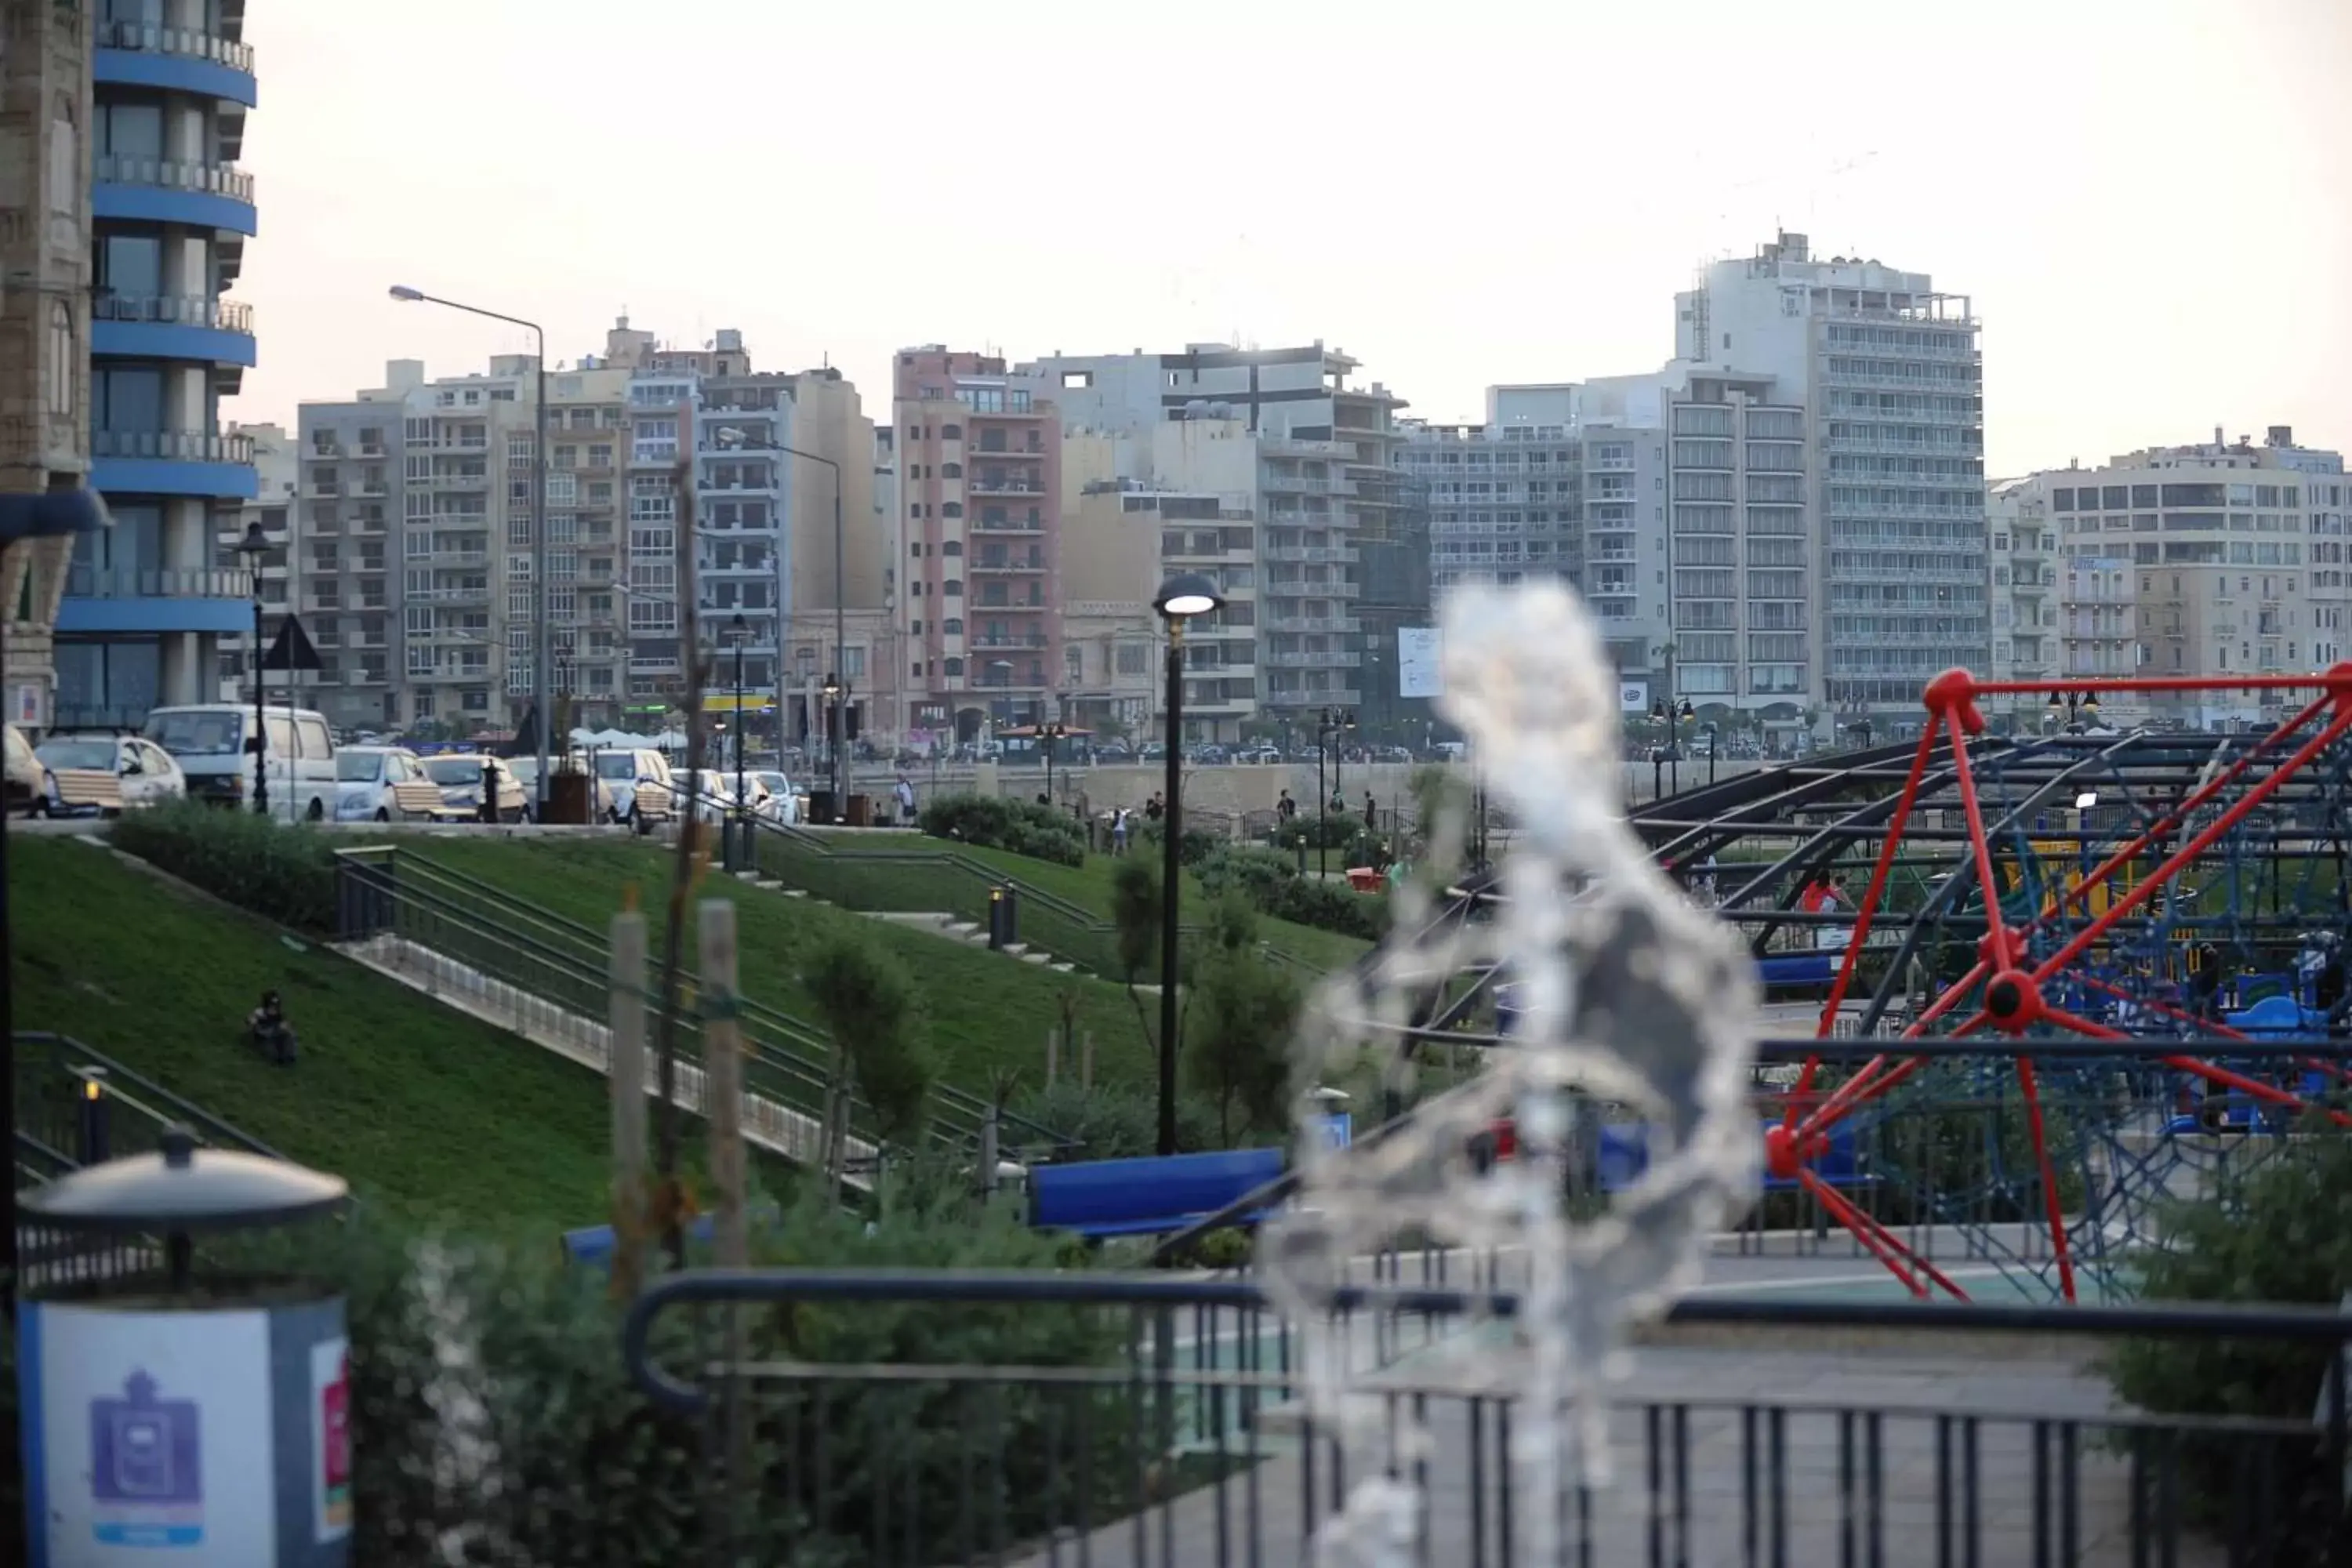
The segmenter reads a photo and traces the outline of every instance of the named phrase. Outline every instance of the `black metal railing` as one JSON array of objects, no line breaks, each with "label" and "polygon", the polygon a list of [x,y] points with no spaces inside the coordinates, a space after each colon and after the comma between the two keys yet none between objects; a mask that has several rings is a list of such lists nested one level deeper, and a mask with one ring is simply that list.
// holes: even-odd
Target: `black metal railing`
[{"label": "black metal railing", "polygon": [[[610,1016],[609,939],[583,925],[404,846],[373,846],[338,851],[338,935],[348,942],[385,935],[398,937],[546,1004],[562,1016],[547,1022],[578,1026],[583,1044],[593,1041]],[[830,1041],[815,1026],[746,996],[739,1002],[737,1021],[747,1047],[745,1090],[806,1117],[821,1117],[833,1075]],[[932,1091],[929,1145],[953,1152],[976,1152],[991,1108],[982,1099],[952,1086],[940,1085]],[[1006,1111],[999,1116],[1000,1137],[1006,1151],[1050,1158],[1063,1151],[1066,1142],[1042,1126]],[[681,970],[682,1053],[699,1065],[698,977],[691,965]],[[849,1129],[854,1139],[877,1142],[869,1108],[853,1096]],[[648,995],[647,1041],[656,1038],[658,999]]]},{"label": "black metal railing", "polygon": [[[2271,1568],[2329,1562],[2344,1543],[2352,1315],[2315,1309],[1941,1307],[1716,1297],[1684,1300],[1633,1357],[1602,1423],[1614,1468],[1605,1482],[1576,1462],[1584,1409],[1552,1412],[1563,1462],[1548,1473],[1513,1439],[1547,1416],[1528,1399],[1528,1354],[1509,1331],[1518,1297],[1456,1289],[1348,1288],[1329,1298],[1324,1327],[1341,1347],[1379,1323],[1448,1321],[1494,1330],[1436,1355],[1352,1375],[1349,1426],[1307,1402],[1283,1319],[1252,1283],[1076,1273],[974,1274],[753,1270],[688,1272],[657,1282],[634,1304],[623,1338],[629,1374],[656,1404],[697,1420],[709,1450],[706,1562],[766,1561],[783,1533],[828,1561],[1216,1565],[1312,1560],[1312,1543],[1353,1507],[1399,1529],[1387,1553],[1348,1560],[1442,1564],[2068,1564],[2218,1563]],[[2293,1349],[2298,1373],[2274,1408],[2239,1416],[2164,1415],[2117,1406],[2097,1366],[2108,1346],[2147,1341]],[[891,1324],[913,1351],[884,1357],[882,1340],[844,1334],[828,1352],[769,1342],[824,1310]],[[1381,1517],[1366,1480],[1405,1489],[1406,1509]],[[924,1353],[931,1321],[953,1328],[953,1353]],[[737,1351],[687,1358],[736,1334]]]}]

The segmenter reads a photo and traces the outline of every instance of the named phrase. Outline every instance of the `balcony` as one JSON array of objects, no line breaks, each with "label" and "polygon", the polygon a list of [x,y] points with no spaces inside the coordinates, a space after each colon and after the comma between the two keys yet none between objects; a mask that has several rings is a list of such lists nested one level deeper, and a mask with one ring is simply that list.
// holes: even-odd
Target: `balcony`
[{"label": "balcony", "polygon": [[1360,706],[1361,702],[1360,693],[1355,688],[1299,688],[1296,689],[1276,689],[1269,691],[1265,700],[1269,706],[1288,707],[1326,704],[1342,706]]},{"label": "balcony", "polygon": [[93,158],[92,216],[98,219],[179,224],[248,236],[257,233],[254,178],[231,163],[100,154]]},{"label": "balcony", "polygon": [[60,634],[146,634],[184,632],[225,634],[247,630],[252,622],[253,575],[238,569],[176,569],[77,563],[70,565],[56,626]]},{"label": "balcony", "polygon": [[1274,563],[1345,563],[1356,562],[1359,558],[1357,550],[1351,546],[1305,546],[1280,545],[1266,547],[1262,552],[1264,559]]},{"label": "balcony", "polygon": [[1041,554],[1022,560],[992,557],[968,558],[965,564],[968,573],[1039,574],[1047,571],[1046,560]]},{"label": "balcony", "polygon": [[191,361],[244,368],[254,366],[257,357],[252,309],[247,304],[196,295],[129,295],[101,291],[92,300],[91,350],[94,354]]},{"label": "balcony", "polygon": [[1360,654],[1350,650],[1326,650],[1314,652],[1270,652],[1261,655],[1259,662],[1271,668],[1353,668],[1360,663]]},{"label": "balcony", "polygon": [[1285,616],[1273,618],[1264,623],[1265,629],[1275,633],[1294,634],[1353,634],[1360,631],[1360,622],[1354,617],[1311,617]]},{"label": "balcony", "polygon": [[435,490],[470,491],[486,489],[491,482],[489,475],[486,472],[478,473],[436,472],[430,477],[429,485]]},{"label": "balcony", "polygon": [[1049,647],[1050,640],[1046,635],[1042,633],[1028,634],[995,636],[974,636],[967,639],[969,647],[976,650],[1016,649],[1032,650]]},{"label": "balcony", "polygon": [[258,494],[258,477],[254,468],[251,438],[239,435],[225,436],[201,431],[131,431],[94,430],[90,437],[93,487],[109,495],[139,494],[195,496],[224,500],[251,500]]},{"label": "balcony", "polygon": [[201,29],[152,25],[133,20],[100,20],[93,23],[93,78],[99,83],[178,91],[221,100],[251,108],[257,103],[254,51],[248,44]]},{"label": "balcony", "polygon": [[973,497],[1044,495],[1045,487],[1040,482],[1030,479],[1009,476],[989,476],[981,478],[966,478],[965,484],[967,492]]},{"label": "balcony", "polygon": [[1041,458],[1045,455],[1043,442],[1016,446],[1000,441],[992,441],[985,437],[967,448],[967,456],[996,458]]}]

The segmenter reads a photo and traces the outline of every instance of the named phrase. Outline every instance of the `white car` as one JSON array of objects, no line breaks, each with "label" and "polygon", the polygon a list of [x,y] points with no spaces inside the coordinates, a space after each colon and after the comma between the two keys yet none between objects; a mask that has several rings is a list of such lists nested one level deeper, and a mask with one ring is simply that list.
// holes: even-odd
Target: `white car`
[{"label": "white car", "polygon": [[798,826],[803,819],[802,798],[786,773],[776,770],[760,770],[749,775],[765,792],[764,796],[754,795],[754,809],[761,816],[772,821],[786,826]]},{"label": "white car", "polygon": [[[696,820],[707,824],[722,824],[736,808],[735,776],[731,770],[707,769],[698,773],[683,770],[673,775],[674,792],[682,807],[690,808]],[[744,783],[751,808],[756,812],[761,810],[766,789],[756,774],[746,773]]]},{"label": "white car", "polygon": [[53,736],[36,749],[36,755],[49,774],[77,772],[114,775],[118,781],[121,808],[127,810],[148,808],[169,801],[186,798],[188,785],[179,765],[166,751],[143,738],[131,735],[67,735]]},{"label": "white car", "polygon": [[441,808],[441,792],[426,775],[421,760],[404,748],[364,745],[339,749],[337,755],[338,795],[335,814],[337,821],[394,822],[432,817]]},{"label": "white car", "polygon": [[641,828],[675,816],[671,773],[663,753],[654,749],[605,749],[593,752],[594,769],[609,805],[607,809],[613,821]]},{"label": "white car", "polygon": [[500,822],[516,823],[525,819],[528,797],[511,769],[501,760],[471,753],[439,754],[423,760],[426,777],[438,788],[441,816],[458,820],[478,820],[482,807],[486,774],[494,773],[498,795],[496,814]]}]

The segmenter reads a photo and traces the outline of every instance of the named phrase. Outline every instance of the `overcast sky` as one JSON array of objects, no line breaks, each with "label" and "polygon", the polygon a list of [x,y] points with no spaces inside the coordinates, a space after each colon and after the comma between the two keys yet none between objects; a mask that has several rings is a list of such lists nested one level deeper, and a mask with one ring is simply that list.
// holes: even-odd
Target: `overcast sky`
[{"label": "overcast sky", "polygon": [[237,292],[258,309],[262,359],[230,416],[293,423],[296,404],[378,384],[392,356],[455,374],[528,342],[510,328],[385,299],[394,281],[543,321],[559,361],[597,349],[617,313],[684,343],[739,326],[761,369],[837,363],[882,407],[892,349],[925,341],[1029,355],[1175,349],[1193,341],[1338,344],[1431,419],[1477,417],[1486,384],[1646,371],[1672,353],[1672,295],[1707,258],[1747,253],[1779,225],[1810,233],[1817,254],[1870,255],[1972,296],[1984,323],[1989,468],[1995,475],[2284,422],[2313,443],[2352,446],[2352,0],[1983,0],[1967,5],[1492,0],[1248,0],[831,3],[778,0],[262,0],[247,10],[263,92],[245,144],[262,216]]}]

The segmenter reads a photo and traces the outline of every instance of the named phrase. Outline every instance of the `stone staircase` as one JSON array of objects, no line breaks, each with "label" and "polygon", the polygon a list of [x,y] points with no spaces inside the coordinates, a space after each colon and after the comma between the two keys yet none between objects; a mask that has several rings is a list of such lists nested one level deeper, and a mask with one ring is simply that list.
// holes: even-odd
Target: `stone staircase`
[{"label": "stone staircase", "polygon": [[[988,949],[988,932],[979,924],[945,912],[873,911],[852,910],[865,917],[908,929],[925,931],[966,945]],[[1027,943],[1014,942],[995,950],[1014,960],[1059,973],[1075,973],[1076,965]],[[785,888],[779,880],[749,870],[733,873],[737,879],[759,889],[778,891],[787,898],[810,899],[805,889]]]},{"label": "stone staircase", "polygon": [[[389,932],[335,945],[335,950],[365,966],[486,1023],[516,1035],[602,1075],[610,1072],[610,1028],[410,940]],[[821,1127],[817,1118],[748,1090],[743,1097],[741,1119],[746,1141],[809,1168],[819,1165]],[[703,1115],[706,1078],[699,1065],[679,1060],[673,1102],[692,1113]],[[874,1168],[877,1150],[870,1142],[852,1136],[846,1140],[848,1173],[843,1184],[857,1191],[870,1190],[870,1178],[854,1172]],[[647,1095],[658,1095],[649,1065]]]}]

